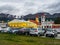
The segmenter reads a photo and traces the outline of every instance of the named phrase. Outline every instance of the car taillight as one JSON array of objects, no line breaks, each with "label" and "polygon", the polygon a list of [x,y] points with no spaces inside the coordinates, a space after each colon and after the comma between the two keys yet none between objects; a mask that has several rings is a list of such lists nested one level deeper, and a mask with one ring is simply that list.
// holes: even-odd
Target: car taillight
[{"label": "car taillight", "polygon": [[37,32],[37,30],[34,31]]}]

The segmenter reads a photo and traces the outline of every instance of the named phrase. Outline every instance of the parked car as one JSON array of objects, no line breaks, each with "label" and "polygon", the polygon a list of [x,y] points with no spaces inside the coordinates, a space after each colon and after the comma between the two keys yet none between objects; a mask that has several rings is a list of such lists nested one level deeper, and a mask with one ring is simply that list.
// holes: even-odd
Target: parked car
[{"label": "parked car", "polygon": [[17,29],[12,29],[7,32],[9,33],[13,33],[13,34],[17,32],[19,30]]},{"label": "parked car", "polygon": [[56,29],[58,34],[60,34],[60,28],[59,28],[57,29]]},{"label": "parked car", "polygon": [[35,35],[39,36],[44,35],[45,32],[46,31],[40,28],[32,28],[30,31],[30,35]]},{"label": "parked car", "polygon": [[1,27],[1,28],[0,32],[5,33],[7,33],[10,29],[10,27]]},{"label": "parked car", "polygon": [[47,29],[47,30],[45,34],[46,37],[57,37],[57,31],[52,29]]},{"label": "parked car", "polygon": [[9,31],[7,30],[0,30],[1,33],[7,33]]},{"label": "parked car", "polygon": [[16,34],[22,34],[29,35],[30,29],[31,28],[23,28],[19,30]]}]

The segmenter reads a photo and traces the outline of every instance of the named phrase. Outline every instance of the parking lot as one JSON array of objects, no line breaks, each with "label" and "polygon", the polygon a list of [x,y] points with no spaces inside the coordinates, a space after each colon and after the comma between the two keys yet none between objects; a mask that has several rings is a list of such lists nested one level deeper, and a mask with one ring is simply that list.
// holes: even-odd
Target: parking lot
[{"label": "parking lot", "polygon": [[[56,36],[55,39],[60,39],[60,34],[57,34],[57,38]],[[41,36],[44,37],[45,39],[45,36]]]},{"label": "parking lot", "polygon": [[[47,29],[47,32],[45,32],[45,29],[41,29],[41,28],[21,28],[21,29],[15,29],[15,28],[5,27],[5,28],[1,28],[1,30],[0,31],[3,33],[5,32],[5,33],[12,33],[13,34],[37,35],[37,36],[40,36],[46,38],[47,36],[46,36],[48,34],[48,37],[49,35],[51,36],[53,35],[54,37],[55,37],[55,39],[60,39],[60,34],[57,34],[57,37],[56,36],[54,36],[54,34],[56,34],[57,33],[52,31],[52,29],[49,29],[49,30]],[[57,32],[59,32],[60,33],[60,28],[59,29],[57,29]],[[49,34],[52,34],[52,35]],[[45,34],[46,34],[46,35]],[[44,36],[43,36],[44,35]]]},{"label": "parking lot", "polygon": [[[54,38],[56,39],[60,39],[60,35],[59,33],[57,37]],[[44,37],[45,39],[45,36],[41,36]]]},{"label": "parking lot", "polygon": [[58,34],[58,37],[57,35],[56,39],[60,39],[60,34]]}]

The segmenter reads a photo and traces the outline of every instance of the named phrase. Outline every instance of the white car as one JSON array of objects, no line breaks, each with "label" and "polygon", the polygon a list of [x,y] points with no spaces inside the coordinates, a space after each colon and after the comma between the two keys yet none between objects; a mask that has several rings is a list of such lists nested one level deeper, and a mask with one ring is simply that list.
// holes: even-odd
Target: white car
[{"label": "white car", "polygon": [[45,34],[46,37],[57,37],[57,31],[52,29],[48,29]]},{"label": "white car", "polygon": [[45,30],[40,29],[42,28],[32,28],[30,31],[30,35],[38,35],[36,36],[44,35],[45,31]]},{"label": "white car", "polygon": [[15,33],[19,30],[12,30],[12,33]]},{"label": "white car", "polygon": [[6,33],[12,28],[8,27],[3,27],[5,28],[1,28],[0,32],[5,32]]}]

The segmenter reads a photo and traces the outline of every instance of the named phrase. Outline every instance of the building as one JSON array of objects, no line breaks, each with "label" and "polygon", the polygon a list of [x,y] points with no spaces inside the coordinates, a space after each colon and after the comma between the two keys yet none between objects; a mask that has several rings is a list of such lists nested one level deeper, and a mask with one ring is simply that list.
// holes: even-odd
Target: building
[{"label": "building", "polygon": [[52,28],[52,26],[54,23],[54,21],[50,20],[49,22],[47,18],[47,21],[46,18],[44,14],[41,16],[41,24],[39,21],[38,15],[36,15],[36,19],[34,20],[29,20],[29,21],[34,23],[38,25],[38,27],[43,28]]},{"label": "building", "polygon": [[7,23],[0,23],[0,27],[7,27]]},{"label": "building", "polygon": [[8,21],[8,26],[14,28],[39,28],[37,27],[44,28],[60,28],[60,25],[58,24],[54,24],[54,20],[53,22],[50,18],[50,20],[47,19],[46,21],[46,15],[43,14],[41,17],[41,24],[38,17],[38,15],[36,15],[36,19],[34,20],[29,20],[27,21],[23,20],[15,19],[9,22]]},{"label": "building", "polygon": [[8,26],[12,28],[37,28],[37,25],[35,23],[28,21],[16,19],[13,20],[9,22],[8,21]]},{"label": "building", "polygon": [[41,24],[39,20],[38,15],[36,15],[36,19],[34,20],[29,20],[29,21],[34,23],[40,28],[41,28]]},{"label": "building", "polygon": [[41,27],[44,28],[52,28],[52,26],[54,23],[54,21],[50,20],[49,22],[47,18],[47,20],[45,19],[45,15],[42,15],[41,18]]},{"label": "building", "polygon": [[60,28],[60,24],[54,24],[53,23],[52,28]]}]

